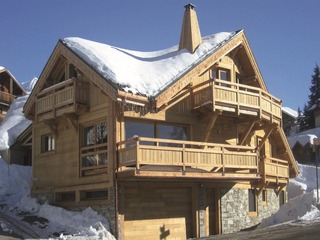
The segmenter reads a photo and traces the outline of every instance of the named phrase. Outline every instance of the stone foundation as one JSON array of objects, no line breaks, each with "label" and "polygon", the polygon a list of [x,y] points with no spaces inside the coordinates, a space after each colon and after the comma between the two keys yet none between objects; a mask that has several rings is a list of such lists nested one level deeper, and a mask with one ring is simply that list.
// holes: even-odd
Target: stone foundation
[{"label": "stone foundation", "polygon": [[249,210],[248,189],[233,188],[231,189],[222,188],[220,194],[221,192],[221,224],[222,234],[231,233],[247,228],[254,226],[260,223],[262,219],[268,217],[274,213],[279,210],[279,199],[277,195],[273,189],[266,190],[267,194],[267,200],[265,205],[263,205],[262,200],[262,193],[256,198],[257,202],[257,216],[249,216]]}]

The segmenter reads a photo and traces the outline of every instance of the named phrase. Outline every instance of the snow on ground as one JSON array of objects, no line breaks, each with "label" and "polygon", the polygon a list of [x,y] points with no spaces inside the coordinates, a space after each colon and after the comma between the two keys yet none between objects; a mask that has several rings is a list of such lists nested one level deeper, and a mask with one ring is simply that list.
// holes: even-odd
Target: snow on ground
[{"label": "snow on ground", "polygon": [[[44,239],[59,235],[58,239],[99,239],[112,240],[116,239],[109,233],[109,223],[107,219],[90,208],[88,208],[81,212],[76,212],[68,211],[62,208],[49,205],[50,204],[39,204],[36,199],[30,197],[31,167],[27,166],[12,165],[8,165],[4,160],[0,158],[0,200],[1,212],[12,217],[19,224],[28,225],[36,234]],[[6,223],[0,222],[1,231],[11,232]]]},{"label": "snow on ground", "polygon": [[311,222],[316,220],[320,220],[320,210],[316,207],[318,206],[317,202],[316,171],[316,167],[298,164],[300,171],[299,176],[294,179],[290,179],[289,185],[287,189],[288,191],[288,202],[281,207],[278,212],[263,220],[259,227],[262,228],[274,225],[291,221],[302,221]]}]

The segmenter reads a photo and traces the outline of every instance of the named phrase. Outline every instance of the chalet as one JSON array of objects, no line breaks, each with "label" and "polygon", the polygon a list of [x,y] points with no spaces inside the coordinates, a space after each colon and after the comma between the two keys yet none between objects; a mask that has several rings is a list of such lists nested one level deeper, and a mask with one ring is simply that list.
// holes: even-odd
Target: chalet
[{"label": "chalet", "polygon": [[17,96],[21,96],[26,94],[24,90],[20,85],[19,83],[11,73],[4,67],[0,66],[0,124],[8,110],[10,105]]},{"label": "chalet", "polygon": [[298,169],[282,128],[281,101],[269,93],[260,72],[243,30],[219,33],[205,37],[201,36],[194,5],[188,4],[185,8],[179,45],[162,51],[152,52],[136,52],[79,38],[67,38],[58,42],[40,76],[24,107],[25,116],[33,121],[32,128],[33,163],[32,194],[42,200],[70,209],[79,210],[90,206],[109,218],[112,233],[119,239],[182,239],[234,232],[255,225],[278,209],[286,200],[286,187],[289,179],[298,175]]}]

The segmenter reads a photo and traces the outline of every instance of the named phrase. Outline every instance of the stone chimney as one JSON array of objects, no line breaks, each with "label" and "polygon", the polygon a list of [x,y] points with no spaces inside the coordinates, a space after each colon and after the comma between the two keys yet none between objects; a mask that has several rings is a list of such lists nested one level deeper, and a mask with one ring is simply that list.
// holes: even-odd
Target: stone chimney
[{"label": "stone chimney", "polygon": [[184,49],[186,49],[193,54],[197,47],[201,44],[202,40],[199,26],[196,12],[194,11],[195,6],[191,4],[189,4],[185,6],[185,11],[183,19],[182,27],[181,31],[179,47],[179,50]]}]

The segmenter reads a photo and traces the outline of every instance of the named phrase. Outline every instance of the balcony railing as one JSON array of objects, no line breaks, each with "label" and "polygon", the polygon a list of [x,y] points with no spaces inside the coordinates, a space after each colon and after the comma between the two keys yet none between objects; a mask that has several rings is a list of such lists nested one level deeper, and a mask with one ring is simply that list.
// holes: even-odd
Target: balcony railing
[{"label": "balcony railing", "polygon": [[222,109],[228,111],[236,112],[240,114],[256,115],[271,120],[275,119],[281,122],[282,115],[281,110],[281,101],[265,91],[259,88],[249,86],[216,79],[213,79],[192,87],[193,93],[193,110],[211,103],[213,110]]},{"label": "balcony railing", "polygon": [[[129,169],[134,169],[138,174],[145,169],[152,169],[154,176],[160,177],[158,173],[166,171],[177,172],[183,172],[187,171],[186,175],[193,170],[200,170],[209,173],[209,177],[219,173],[221,177],[233,176],[236,178],[240,177],[244,179],[256,176],[257,178],[268,177],[269,181],[276,182],[277,178],[285,179],[289,179],[288,165],[286,161],[274,158],[268,158],[261,161],[254,147],[200,142],[175,140],[139,137],[137,137],[117,143],[118,153],[118,173],[125,172]],[[152,173],[148,173],[148,177],[153,176]],[[200,179],[202,174],[199,174]]]},{"label": "balcony railing", "polygon": [[5,104],[10,105],[16,97],[17,96],[15,96],[11,94],[6,92],[0,91],[0,103],[4,103]]},{"label": "balcony railing", "polygon": [[261,166],[261,170],[265,178],[281,178],[285,180],[289,178],[289,169],[288,162],[286,161],[274,158],[266,158],[262,161]]},{"label": "balcony railing", "polygon": [[88,87],[87,83],[78,80],[74,78],[72,78],[52,86],[43,90],[37,95],[36,108],[36,114],[38,117],[41,116],[44,118],[52,118],[68,113],[78,113],[79,109],[79,106],[88,106]]},{"label": "balcony railing", "polygon": [[186,168],[202,169],[212,173],[240,172],[244,170],[250,170],[251,173],[258,174],[258,157],[253,148],[244,146],[233,146],[225,144],[218,144],[186,141],[137,137],[118,143],[118,167],[133,167],[139,171],[142,166],[163,166],[178,167],[182,171],[186,171]]}]

